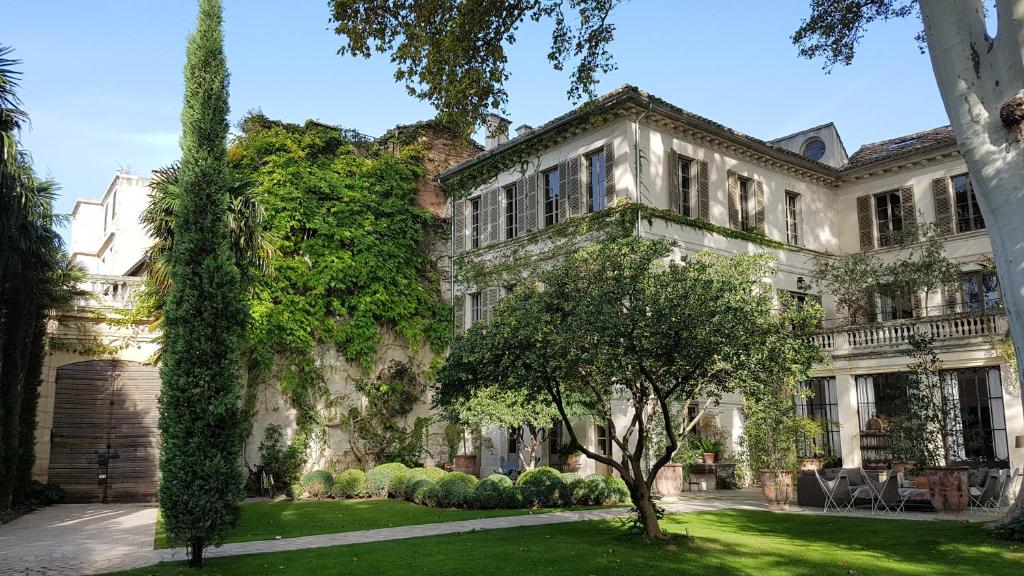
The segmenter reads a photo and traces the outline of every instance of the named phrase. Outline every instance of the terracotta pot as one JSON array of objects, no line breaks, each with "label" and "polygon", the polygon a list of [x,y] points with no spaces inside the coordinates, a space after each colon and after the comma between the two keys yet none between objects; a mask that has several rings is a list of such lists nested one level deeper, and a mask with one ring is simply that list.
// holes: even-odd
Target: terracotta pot
[{"label": "terracotta pot", "polygon": [[715,461],[716,453],[703,453],[702,456],[703,463],[708,464],[713,464]]},{"label": "terracotta pot", "polygon": [[892,462],[891,465],[892,471],[896,473],[906,475],[913,469],[917,462],[911,461],[905,462]]},{"label": "terracotta pot", "polygon": [[926,474],[921,473],[913,477],[913,479],[915,486],[920,489],[928,489],[928,479]]},{"label": "terracotta pot", "polygon": [[793,472],[789,470],[774,471],[768,470],[763,470],[759,473],[762,492],[767,502],[774,506],[786,506],[790,502],[793,492]]},{"label": "terracotta pot", "polygon": [[454,465],[454,470],[472,475],[476,475],[478,473],[477,462],[477,456],[475,455],[456,455]]},{"label": "terracotta pot", "polygon": [[801,470],[813,471],[814,470],[819,470],[823,468],[824,463],[823,459],[819,458],[804,458],[800,460]]},{"label": "terracotta pot", "polygon": [[970,497],[969,486],[969,467],[930,467],[925,469],[928,485],[929,496],[934,507],[937,512],[956,513],[962,512],[968,506]]},{"label": "terracotta pot", "polygon": [[659,470],[655,478],[654,487],[655,491],[662,496],[672,496],[680,494],[683,489],[683,465],[676,463],[668,463]]}]

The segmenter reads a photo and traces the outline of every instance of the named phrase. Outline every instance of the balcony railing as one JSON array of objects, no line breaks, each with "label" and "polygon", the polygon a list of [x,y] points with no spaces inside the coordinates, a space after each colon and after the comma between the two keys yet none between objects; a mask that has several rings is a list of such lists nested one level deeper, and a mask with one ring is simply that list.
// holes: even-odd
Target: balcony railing
[{"label": "balcony railing", "polygon": [[142,279],[138,277],[98,275],[89,275],[79,284],[79,288],[88,293],[76,301],[77,306],[89,308],[125,308],[131,305],[132,298],[142,287]]},{"label": "balcony railing", "polygon": [[956,341],[960,340],[997,338],[1005,335],[1008,329],[1005,313],[1000,309],[990,309],[973,313],[962,313],[933,316],[826,330],[811,336],[811,341],[824,351],[837,355],[876,350],[882,348],[898,348],[908,345],[909,336],[916,332],[931,335],[937,343]]}]

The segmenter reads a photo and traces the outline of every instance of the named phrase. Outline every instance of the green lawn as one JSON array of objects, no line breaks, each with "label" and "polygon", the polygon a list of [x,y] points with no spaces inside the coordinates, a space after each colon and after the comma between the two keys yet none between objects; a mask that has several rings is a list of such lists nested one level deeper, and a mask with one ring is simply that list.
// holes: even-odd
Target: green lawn
[{"label": "green lawn", "polygon": [[[818,576],[919,575],[1018,575],[1024,568],[1024,555],[1018,546],[991,539],[977,524],[829,517],[733,510],[668,516],[662,526],[677,535],[689,528],[693,540],[677,538],[671,543],[648,544],[625,532],[618,522],[600,521],[490,531],[270,554],[208,559],[203,575],[282,575],[295,576],[437,574],[475,576],[482,574],[507,575],[605,575],[626,573],[647,576],[675,576],[717,574]],[[158,565],[122,574],[126,576],[194,575],[180,563]]]},{"label": "green lawn", "polygon": [[[388,499],[384,500],[352,500],[300,501],[284,500],[273,502],[261,502],[243,505],[239,528],[225,541],[230,542],[241,542],[323,534],[402,526],[525,514],[528,510],[475,510],[430,508],[405,501]],[[158,519],[155,542],[156,549],[169,547],[163,528],[162,519]]]}]

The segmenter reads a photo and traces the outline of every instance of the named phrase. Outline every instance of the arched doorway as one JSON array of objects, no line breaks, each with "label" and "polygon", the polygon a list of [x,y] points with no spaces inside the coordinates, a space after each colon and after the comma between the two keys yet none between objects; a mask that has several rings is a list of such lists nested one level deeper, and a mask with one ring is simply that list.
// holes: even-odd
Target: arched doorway
[{"label": "arched doorway", "polygon": [[158,368],[117,360],[93,360],[63,366],[57,369],[48,482],[61,486],[67,492],[69,502],[127,502],[155,500],[157,491],[159,444],[157,398],[161,389]]}]

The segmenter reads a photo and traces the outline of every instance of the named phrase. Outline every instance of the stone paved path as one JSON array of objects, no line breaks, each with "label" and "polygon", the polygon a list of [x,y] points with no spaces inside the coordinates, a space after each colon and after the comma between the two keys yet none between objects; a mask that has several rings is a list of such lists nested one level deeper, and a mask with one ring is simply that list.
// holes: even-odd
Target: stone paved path
[{"label": "stone paved path", "polygon": [[[92,574],[137,568],[163,561],[181,561],[185,559],[185,549],[152,550],[156,515],[156,508],[139,505],[64,505],[43,509],[0,527],[0,576],[44,575],[53,576]],[[209,557],[276,552],[516,527],[546,525],[579,521],[623,518],[628,514],[627,508],[618,508],[513,516],[389,528],[273,540],[226,544],[206,551]],[[768,509],[757,492],[735,491],[726,493],[704,493],[688,495],[674,501],[664,501],[660,504],[670,513],[705,511],[724,509]],[[910,513],[904,518],[920,520],[937,519],[935,514]],[[794,507],[789,512],[821,514],[820,510],[806,510]],[[870,516],[869,510],[849,514],[856,516]]]}]

